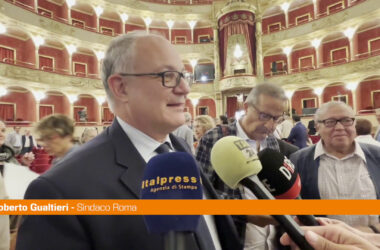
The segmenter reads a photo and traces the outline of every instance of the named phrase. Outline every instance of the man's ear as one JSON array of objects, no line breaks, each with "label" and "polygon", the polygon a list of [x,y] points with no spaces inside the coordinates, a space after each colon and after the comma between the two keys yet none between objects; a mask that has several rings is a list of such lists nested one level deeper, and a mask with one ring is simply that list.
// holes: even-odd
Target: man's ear
[{"label": "man's ear", "polygon": [[127,99],[127,90],[126,86],[127,86],[126,80],[127,80],[125,77],[124,82],[122,77],[118,75],[111,75],[108,80],[108,84],[109,88],[113,95],[116,100],[122,101],[126,101]]},{"label": "man's ear", "polygon": [[248,103],[244,103],[243,106],[245,113],[247,113],[249,105]]}]

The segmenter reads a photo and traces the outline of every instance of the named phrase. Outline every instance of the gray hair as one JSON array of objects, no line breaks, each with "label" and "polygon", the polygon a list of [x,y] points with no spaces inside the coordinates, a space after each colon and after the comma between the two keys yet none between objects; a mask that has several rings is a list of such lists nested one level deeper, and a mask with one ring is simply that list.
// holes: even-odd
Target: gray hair
[{"label": "gray hair", "polygon": [[315,123],[317,124],[322,118],[322,116],[326,114],[328,110],[334,107],[340,107],[344,109],[345,109],[353,115],[351,116],[355,116],[355,114],[351,106],[350,106],[343,102],[339,101],[329,101],[331,102],[323,103],[320,107],[316,112],[314,116]]},{"label": "gray hair", "polygon": [[263,94],[268,96],[286,101],[287,99],[285,92],[281,87],[276,84],[270,83],[261,83],[254,87],[250,92],[245,101],[245,103],[249,104],[250,105],[256,105],[258,104],[259,96]]},{"label": "gray hair", "polygon": [[185,122],[190,122],[192,118],[190,113],[189,112],[185,112],[184,114],[185,118]]},{"label": "gray hair", "polygon": [[149,33],[149,34],[145,31],[134,31],[127,34],[122,35],[112,40],[107,49],[102,64],[102,73],[101,77],[106,92],[107,98],[110,108],[113,113],[114,109],[114,100],[113,95],[108,85],[108,78],[116,72],[125,72],[130,73],[133,69],[134,65],[135,53],[135,49],[136,41],[140,38],[154,37],[158,37],[163,38],[162,36],[154,33]]}]

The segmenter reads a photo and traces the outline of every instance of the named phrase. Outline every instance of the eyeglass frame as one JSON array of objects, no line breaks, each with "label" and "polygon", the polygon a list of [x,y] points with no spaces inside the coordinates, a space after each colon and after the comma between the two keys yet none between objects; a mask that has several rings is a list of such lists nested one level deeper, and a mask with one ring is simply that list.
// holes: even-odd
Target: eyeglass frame
[{"label": "eyeglass frame", "polygon": [[[284,113],[281,115],[277,116],[277,117],[267,113],[261,111],[253,104],[248,104],[251,106],[258,112],[259,116],[259,120],[262,121],[267,121],[265,122],[272,120],[277,123],[281,117],[284,117]],[[263,115],[267,116],[270,118],[268,119],[263,119]]]},{"label": "eyeglass frame", "polygon": [[[185,74],[186,73],[173,70],[167,70],[169,71],[165,71],[156,73],[118,73],[119,75],[124,77],[129,76],[138,76],[136,77],[143,76],[156,76],[156,77],[160,76],[162,80],[162,86],[166,87],[167,88],[176,88],[180,83],[182,77],[186,82],[190,88],[193,82],[191,81],[187,81],[185,75]],[[165,83],[165,73],[169,73],[167,72],[173,72],[178,73],[180,77],[176,79],[176,83],[175,86],[166,86]]]},{"label": "eyeglass frame", "polygon": [[[323,123],[326,127],[331,128],[335,127],[337,125],[338,121],[342,126],[347,127],[352,126],[354,124],[355,118],[351,117],[343,117],[345,118],[338,119],[330,118],[322,120],[318,120],[317,122],[319,123]],[[327,126],[325,122],[328,120],[332,120],[335,121],[335,124],[331,126]],[[342,120],[345,120],[343,119],[351,120],[351,124],[349,125],[344,125],[342,122]]]}]

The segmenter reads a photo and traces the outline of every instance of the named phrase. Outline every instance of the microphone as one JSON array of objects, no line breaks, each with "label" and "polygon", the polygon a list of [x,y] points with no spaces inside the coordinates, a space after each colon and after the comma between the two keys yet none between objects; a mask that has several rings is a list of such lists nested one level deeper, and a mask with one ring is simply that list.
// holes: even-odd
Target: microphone
[{"label": "microphone", "polygon": [[[226,136],[217,141],[211,151],[211,162],[214,169],[218,175],[231,189],[236,189],[239,183],[251,190],[258,199],[275,199],[271,193],[267,190],[257,177],[257,174],[261,171],[262,166],[256,154],[246,141],[236,136]],[[281,225],[296,244],[303,250],[311,250],[313,249],[304,237],[304,233],[295,221],[288,215],[272,215]]]},{"label": "microphone", "polygon": [[0,162],[8,162],[14,155],[15,154],[12,148],[8,146],[3,144],[0,148]]},{"label": "microphone", "polygon": [[[183,152],[173,152],[169,153],[164,153],[153,157],[147,164],[142,181],[141,192],[141,199],[202,199],[203,193],[201,183],[200,172],[194,159],[190,154]],[[200,221],[200,215],[145,215],[144,219],[149,233],[156,233],[163,234],[164,240],[164,245],[166,250],[185,250],[185,239],[186,235],[194,233]]]},{"label": "microphone", "polygon": [[[276,199],[300,199],[299,195],[301,190],[301,183],[299,175],[295,167],[290,160],[286,158],[283,154],[275,150],[267,148],[258,153],[259,159],[263,167],[262,171],[258,173],[258,177],[260,180]],[[313,215],[297,215],[297,217],[304,225],[309,226],[318,226],[320,225]]]}]

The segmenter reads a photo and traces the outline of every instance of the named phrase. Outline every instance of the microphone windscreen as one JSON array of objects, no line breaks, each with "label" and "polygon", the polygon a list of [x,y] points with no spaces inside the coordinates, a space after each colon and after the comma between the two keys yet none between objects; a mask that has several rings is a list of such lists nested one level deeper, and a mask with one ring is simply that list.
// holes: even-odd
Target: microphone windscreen
[{"label": "microphone windscreen", "polygon": [[[153,157],[147,164],[142,182],[141,191],[141,199],[202,199],[203,194],[199,169],[194,159],[190,154],[183,152],[173,152],[169,153],[164,153]],[[150,215],[144,217],[149,233],[165,233],[171,231],[195,231],[199,223],[200,215],[172,215],[166,216],[162,215]]]},{"label": "microphone windscreen", "polygon": [[300,193],[301,187],[301,183],[300,178],[294,166],[289,159],[288,159],[281,153],[275,150],[267,148],[257,153],[263,168],[262,170],[258,175],[260,180],[267,188],[272,194],[275,198],[280,199],[294,199],[298,197]]},{"label": "microphone windscreen", "polygon": [[262,168],[261,164],[257,156],[249,144],[245,140],[235,136],[228,136],[222,138],[216,142],[211,151],[211,162],[213,167],[215,171],[224,183],[231,188],[234,189],[236,188],[240,181],[247,177],[258,174]]}]

